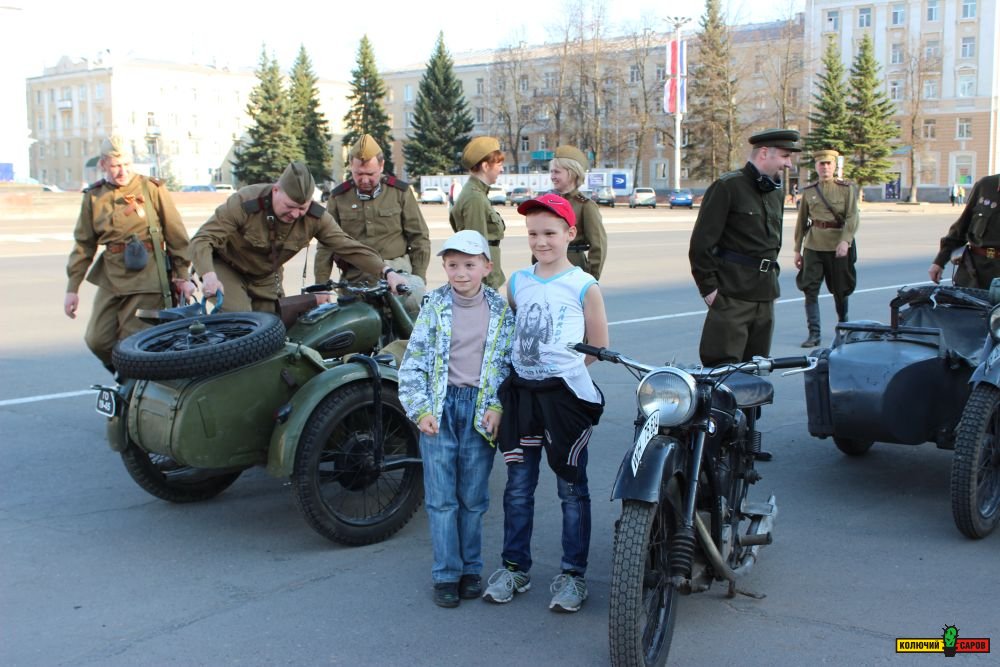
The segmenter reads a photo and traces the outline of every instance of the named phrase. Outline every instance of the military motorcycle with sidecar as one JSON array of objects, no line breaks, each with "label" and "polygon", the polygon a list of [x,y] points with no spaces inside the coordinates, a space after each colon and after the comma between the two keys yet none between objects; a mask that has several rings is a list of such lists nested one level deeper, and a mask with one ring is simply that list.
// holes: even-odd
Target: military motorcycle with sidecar
[{"label": "military motorcycle with sidecar", "polygon": [[809,433],[820,438],[832,437],[835,445],[848,456],[863,456],[875,442],[915,445],[933,441],[941,449],[954,450],[950,481],[953,518],[960,532],[971,538],[983,538],[1000,522],[1000,286],[996,283],[988,290],[933,285],[901,288],[890,304],[890,325],[865,321],[839,323],[832,348],[819,350],[817,366],[804,374]]},{"label": "military motorcycle with sidecar", "polygon": [[244,470],[261,465],[274,477],[290,479],[294,498],[308,524],[326,539],[356,546],[381,541],[400,530],[411,518],[424,497],[417,431],[397,400],[398,363],[414,323],[399,297],[391,293],[385,280],[374,285],[331,282],[304,288],[304,295],[336,289],[340,295],[335,302],[317,305],[315,295],[306,297],[309,306],[290,316],[288,329],[277,315],[254,312],[205,314],[204,303],[160,311],[141,311],[140,316],[158,325],[120,341],[113,351],[114,366],[125,380],[117,387],[98,387],[97,411],[106,416],[109,445],[120,454],[131,478],[148,493],[170,502],[183,503],[212,499],[233,484]]}]

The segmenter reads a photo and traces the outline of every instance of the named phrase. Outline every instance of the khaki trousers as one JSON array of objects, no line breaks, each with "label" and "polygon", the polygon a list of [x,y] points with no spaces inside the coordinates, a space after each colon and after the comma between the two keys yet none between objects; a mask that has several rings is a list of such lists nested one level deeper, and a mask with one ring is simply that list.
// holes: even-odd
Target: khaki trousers
[{"label": "khaki trousers", "polygon": [[98,287],[93,306],[93,310],[85,332],[85,343],[92,352],[106,366],[112,366],[112,350],[116,342],[151,326],[135,317],[136,309],[159,309],[163,307],[163,296],[158,293],[145,293],[118,295],[104,288]]}]

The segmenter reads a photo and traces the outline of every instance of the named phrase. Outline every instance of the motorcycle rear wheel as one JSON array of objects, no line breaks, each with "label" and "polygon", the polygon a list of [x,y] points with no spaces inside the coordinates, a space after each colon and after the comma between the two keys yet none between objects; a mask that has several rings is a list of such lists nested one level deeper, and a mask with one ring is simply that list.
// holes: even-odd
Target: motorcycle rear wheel
[{"label": "motorcycle rear wheel", "polygon": [[175,503],[187,503],[198,502],[210,499],[220,494],[232,485],[240,475],[242,471],[219,472],[181,465],[168,456],[148,453],[132,442],[121,454],[126,470],[132,478],[143,490],[160,499]]},{"label": "motorcycle rear wheel", "polygon": [[675,517],[672,507],[666,501],[656,504],[624,500],[614,540],[610,591],[609,636],[611,663],[614,667],[637,666],[652,667],[665,665],[672,640],[679,594],[669,582],[669,545],[675,530]]},{"label": "motorcycle rear wheel", "polygon": [[987,384],[980,384],[972,390],[956,430],[955,448],[951,472],[951,493],[953,517],[958,529],[966,536],[975,539],[983,538],[992,532],[1000,522],[1000,389]]},{"label": "motorcycle rear wheel", "polygon": [[377,462],[372,426],[374,411],[371,384],[357,383],[335,390],[320,403],[311,415],[299,440],[292,475],[292,486],[296,501],[308,524],[320,534],[333,541],[350,545],[363,545],[382,541],[398,531],[410,520],[423,499],[423,481],[417,431],[400,404],[395,386],[384,382],[381,388],[383,430],[381,466]]}]

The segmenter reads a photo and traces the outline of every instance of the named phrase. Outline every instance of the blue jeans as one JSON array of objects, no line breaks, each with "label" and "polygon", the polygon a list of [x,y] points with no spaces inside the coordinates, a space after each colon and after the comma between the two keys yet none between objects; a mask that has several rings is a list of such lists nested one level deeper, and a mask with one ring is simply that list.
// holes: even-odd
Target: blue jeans
[{"label": "blue jeans", "polygon": [[[504,545],[502,555],[505,565],[515,565],[520,571],[528,572],[532,565],[530,546],[533,526],[534,494],[538,482],[540,462],[543,455],[543,447],[523,447],[524,459],[522,463],[514,463],[507,466],[507,481],[503,499],[504,513]],[[557,476],[557,491],[562,507],[562,556],[561,567],[562,571],[573,571],[583,576],[586,570],[591,530],[591,505],[586,472],[588,451],[585,447],[578,460],[579,478],[573,485]]]},{"label": "blue jeans", "polygon": [[473,426],[477,387],[458,387],[448,386],[437,436],[420,435],[420,442],[425,490],[425,505],[428,516],[433,549],[432,576],[434,583],[457,582],[463,574],[480,574],[483,566],[481,553],[482,531],[482,518],[489,506],[489,481],[495,450]]}]

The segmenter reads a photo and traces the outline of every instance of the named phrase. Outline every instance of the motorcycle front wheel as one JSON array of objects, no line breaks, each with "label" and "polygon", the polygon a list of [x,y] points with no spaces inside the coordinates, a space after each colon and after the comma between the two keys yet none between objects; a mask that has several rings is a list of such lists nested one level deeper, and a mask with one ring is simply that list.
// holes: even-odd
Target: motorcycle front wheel
[{"label": "motorcycle front wheel", "polygon": [[203,501],[215,497],[231,486],[243,471],[232,471],[220,472],[182,465],[168,456],[147,452],[132,442],[121,454],[126,470],[135,482],[148,493],[163,500],[175,503],[187,503]]},{"label": "motorcycle front wheel", "polygon": [[343,387],[331,393],[317,407],[309,419],[298,444],[292,475],[292,485],[297,504],[311,527],[329,540],[350,545],[363,545],[382,541],[401,529],[413,515],[423,499],[423,482],[416,426],[406,417],[394,385],[384,383],[381,388],[382,442],[376,443],[373,427],[375,411],[371,384],[359,383]]},{"label": "motorcycle front wheel", "polygon": [[957,527],[965,536],[976,539],[982,538],[991,533],[1000,521],[1000,389],[987,384],[980,384],[972,390],[956,430],[954,457],[951,470],[951,495],[953,516]]},{"label": "motorcycle front wheel", "polygon": [[625,500],[614,540],[610,591],[609,632],[611,663],[614,667],[661,666],[665,664],[672,640],[679,594],[669,582],[669,545],[675,530],[675,516],[671,505],[666,501],[656,504]]}]

